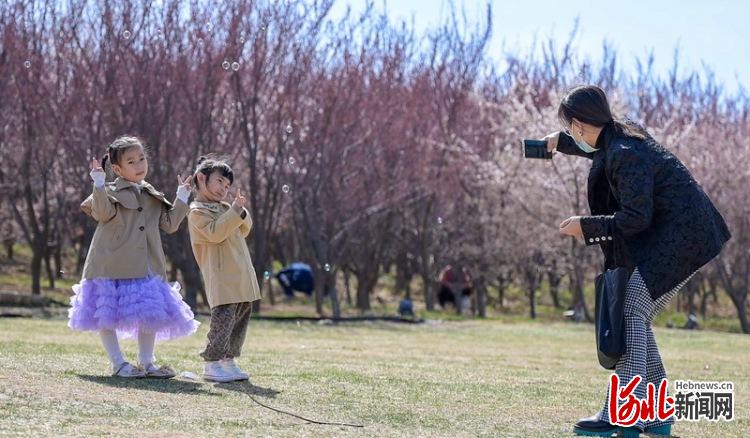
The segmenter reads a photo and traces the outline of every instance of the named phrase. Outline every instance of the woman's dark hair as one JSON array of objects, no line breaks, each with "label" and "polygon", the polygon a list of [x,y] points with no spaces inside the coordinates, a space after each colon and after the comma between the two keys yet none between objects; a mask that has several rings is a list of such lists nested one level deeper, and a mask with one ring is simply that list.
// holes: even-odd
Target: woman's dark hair
[{"label": "woman's dark hair", "polygon": [[606,145],[614,136],[621,136],[637,138],[643,140],[652,139],[651,135],[642,127],[629,119],[618,119],[612,113],[605,92],[596,85],[580,85],[570,89],[560,103],[558,110],[558,117],[563,126],[570,126],[574,118],[584,123],[598,127],[612,127],[603,131]]},{"label": "woman's dark hair", "polygon": [[230,181],[230,186],[234,180],[234,174],[225,157],[220,157],[210,154],[209,155],[200,157],[199,159],[194,173],[193,184],[197,189],[197,179],[196,177],[200,172],[206,176],[206,183],[208,183],[211,175],[215,172],[220,172],[222,176],[226,178]]},{"label": "woman's dark hair", "polygon": [[145,154],[146,149],[142,140],[133,136],[120,136],[107,146],[107,154],[102,157],[101,162],[102,168],[105,168],[106,162],[109,161],[111,165],[115,164],[119,165],[122,155],[128,150],[135,147],[139,147],[143,149]]}]

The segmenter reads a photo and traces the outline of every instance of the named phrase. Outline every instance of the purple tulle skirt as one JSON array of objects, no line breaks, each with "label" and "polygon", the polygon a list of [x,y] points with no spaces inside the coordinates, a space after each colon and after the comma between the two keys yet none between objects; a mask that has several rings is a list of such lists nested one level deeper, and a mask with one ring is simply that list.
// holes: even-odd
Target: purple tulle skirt
[{"label": "purple tulle skirt", "polygon": [[85,279],[73,286],[74,296],[71,297],[71,307],[69,311],[69,327],[75,330],[115,330],[120,338],[137,338],[139,331],[156,333],[156,340],[168,340],[191,335],[196,331],[199,324],[194,318],[194,314],[180,295],[180,285],[176,282],[171,285],[158,276],[150,276],[145,278],[117,280],[103,279]]}]

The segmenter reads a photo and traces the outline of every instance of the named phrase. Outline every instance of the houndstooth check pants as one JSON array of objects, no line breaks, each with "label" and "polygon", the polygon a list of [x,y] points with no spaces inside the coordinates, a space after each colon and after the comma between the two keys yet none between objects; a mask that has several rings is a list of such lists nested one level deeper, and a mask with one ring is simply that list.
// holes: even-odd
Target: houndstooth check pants
[{"label": "houndstooth check pants", "polygon": [[245,340],[248,324],[252,311],[252,302],[241,302],[236,303],[221,305],[212,308],[211,313],[210,327],[207,336],[207,344],[205,349],[200,355],[207,361],[216,361],[224,359],[239,357]]},{"label": "houndstooth check pants", "polygon": [[[617,362],[615,371],[619,378],[621,386],[627,385],[635,375],[639,375],[643,378],[632,394],[638,399],[645,399],[647,394],[646,390],[648,382],[654,383],[656,389],[655,396],[658,401],[658,391],[660,382],[667,377],[665,369],[657,347],[651,325],[654,318],[689,280],[695,274],[692,274],[672,290],[655,300],[651,296],[637,268],[636,268],[630,278],[627,286],[624,307],[626,338],[626,352]],[[634,426],[642,430],[646,427],[651,428],[674,423],[674,418],[664,421],[643,422],[639,420]],[[599,418],[609,422],[608,402],[607,397]]]}]

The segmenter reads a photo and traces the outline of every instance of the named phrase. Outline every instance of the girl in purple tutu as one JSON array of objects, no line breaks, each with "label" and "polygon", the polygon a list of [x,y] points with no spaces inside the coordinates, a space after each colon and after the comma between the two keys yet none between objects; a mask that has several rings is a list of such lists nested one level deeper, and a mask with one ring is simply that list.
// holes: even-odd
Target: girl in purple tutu
[{"label": "girl in purple tutu", "polygon": [[[191,310],[182,300],[179,283],[167,284],[166,279],[165,257],[160,237],[160,230],[174,234],[188,211],[191,177],[182,180],[178,175],[177,198],[173,204],[144,179],[148,171],[148,163],[143,144],[137,137],[122,136],[108,146],[107,154],[100,163],[92,158],[91,177],[94,183],[93,193],[81,205],[82,210],[98,222],[85,263],[81,282],[73,287],[74,292],[69,313],[69,327],[75,330],[98,331],[111,362],[114,376],[166,378],[175,377],[175,372],[167,365],[160,366],[155,365],[154,341],[178,338],[194,333],[198,325]],[[135,367],[124,359],[117,337],[138,339],[139,364]],[[114,182],[106,183],[104,167],[108,161],[117,177]]]}]

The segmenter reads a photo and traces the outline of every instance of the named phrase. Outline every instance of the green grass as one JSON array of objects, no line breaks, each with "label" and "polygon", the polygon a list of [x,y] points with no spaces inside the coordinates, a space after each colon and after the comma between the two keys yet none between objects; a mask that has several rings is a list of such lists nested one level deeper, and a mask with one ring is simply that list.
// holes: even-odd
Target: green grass
[{"label": "green grass", "polygon": [[[63,320],[0,319],[0,434],[24,436],[44,435],[203,436],[424,436],[528,436],[532,437],[571,436],[572,423],[597,411],[603,401],[607,372],[599,368],[594,357],[593,326],[558,323],[501,322],[497,321],[429,322],[419,326],[378,323],[327,325],[252,321],[240,366],[251,373],[252,384],[211,384],[186,380],[156,381],[149,380],[131,381],[108,377],[109,367],[96,335],[69,331]],[[671,378],[735,382],[735,418],[734,422],[680,422],[673,431],[681,437],[746,436],[750,426],[750,374],[750,337],[724,333],[655,329]],[[203,323],[199,333],[188,339],[158,344],[157,356],[180,371],[201,372],[199,355],[208,325]],[[365,429],[315,425],[256,406],[250,396],[268,405],[319,420],[365,424]],[[123,348],[132,359],[137,346],[131,341],[124,341]]]}]

